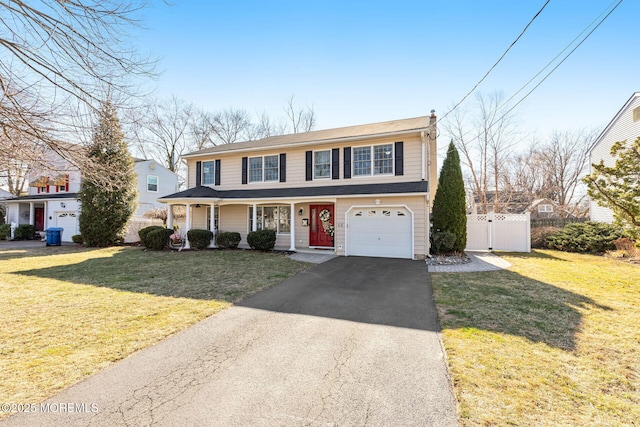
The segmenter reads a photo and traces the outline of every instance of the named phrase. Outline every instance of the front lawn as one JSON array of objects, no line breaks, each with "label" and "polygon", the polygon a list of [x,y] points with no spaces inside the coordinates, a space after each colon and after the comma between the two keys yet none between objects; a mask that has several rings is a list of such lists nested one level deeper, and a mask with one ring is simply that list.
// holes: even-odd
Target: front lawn
[{"label": "front lawn", "polygon": [[148,252],[138,248],[122,248],[89,249],[63,246],[0,252],[0,375],[0,401],[19,404],[39,402],[65,387],[101,370],[113,363],[229,306],[234,302],[283,280],[309,266],[281,255],[246,251]]},{"label": "front lawn", "polygon": [[443,337],[460,412],[461,423],[465,426],[511,425],[570,426],[637,425],[640,415],[640,267],[602,257],[574,254],[546,250],[525,254],[503,254],[512,265],[509,270],[483,273],[431,274],[434,294],[443,330]]}]

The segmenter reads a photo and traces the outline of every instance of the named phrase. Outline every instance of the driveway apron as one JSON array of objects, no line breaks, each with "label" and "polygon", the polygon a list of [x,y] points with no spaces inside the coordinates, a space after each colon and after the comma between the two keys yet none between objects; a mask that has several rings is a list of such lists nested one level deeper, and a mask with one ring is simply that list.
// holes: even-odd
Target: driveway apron
[{"label": "driveway apron", "polygon": [[314,267],[246,300],[239,304],[122,361],[53,397],[40,406],[51,410],[18,415],[3,420],[0,425],[21,426],[433,426],[457,426],[456,410],[438,333],[438,323],[425,263],[417,261],[352,257],[339,257]]}]

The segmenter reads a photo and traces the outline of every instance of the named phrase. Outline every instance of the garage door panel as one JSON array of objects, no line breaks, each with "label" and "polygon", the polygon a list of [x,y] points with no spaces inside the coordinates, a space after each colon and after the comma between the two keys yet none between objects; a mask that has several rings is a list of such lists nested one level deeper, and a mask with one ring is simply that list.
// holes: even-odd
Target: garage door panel
[{"label": "garage door panel", "polygon": [[76,212],[57,212],[55,216],[56,216],[56,227],[63,228],[61,239],[63,241],[70,242],[73,235],[78,234],[78,221]]},{"label": "garage door panel", "polygon": [[412,215],[406,208],[377,207],[371,208],[356,209],[349,214],[348,235],[348,246],[347,251],[348,255],[399,258],[412,258]]}]

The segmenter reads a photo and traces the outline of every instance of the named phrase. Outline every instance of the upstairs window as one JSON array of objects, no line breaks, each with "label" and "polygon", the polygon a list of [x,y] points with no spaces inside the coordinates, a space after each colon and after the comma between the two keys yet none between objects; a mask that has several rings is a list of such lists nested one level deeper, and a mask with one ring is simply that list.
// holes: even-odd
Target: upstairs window
[{"label": "upstairs window", "polygon": [[323,151],[318,151],[314,152],[314,179],[318,179],[331,178],[331,150],[325,150]]},{"label": "upstairs window", "polygon": [[384,175],[393,174],[393,166],[394,162],[393,149],[393,144],[385,144],[381,145],[358,147],[353,148],[353,176]]},{"label": "upstairs window", "polygon": [[214,169],[215,161],[203,161],[202,164],[202,179],[201,181],[202,185],[213,185],[215,181]]},{"label": "upstairs window", "polygon": [[640,121],[640,106],[638,107],[636,107],[633,111],[633,121],[635,122]]},{"label": "upstairs window", "polygon": [[158,176],[148,175],[147,178],[147,191],[150,192],[157,192],[158,190]]},{"label": "upstairs window", "polygon": [[271,155],[273,156],[253,157],[249,158],[249,182],[278,181],[279,179],[279,155]]}]

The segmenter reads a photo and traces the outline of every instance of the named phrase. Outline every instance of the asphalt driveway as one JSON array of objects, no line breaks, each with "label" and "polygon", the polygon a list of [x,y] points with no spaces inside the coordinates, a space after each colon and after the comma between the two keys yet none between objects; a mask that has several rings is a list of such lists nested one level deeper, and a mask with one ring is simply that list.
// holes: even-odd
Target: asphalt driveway
[{"label": "asphalt driveway", "polygon": [[305,271],[284,282],[120,362],[101,373],[68,389],[37,407],[35,412],[7,418],[0,425],[128,426],[363,426],[457,426],[455,404],[446,372],[428,274],[424,262],[373,258],[339,257]]}]

